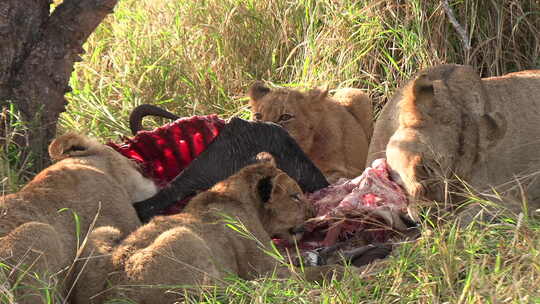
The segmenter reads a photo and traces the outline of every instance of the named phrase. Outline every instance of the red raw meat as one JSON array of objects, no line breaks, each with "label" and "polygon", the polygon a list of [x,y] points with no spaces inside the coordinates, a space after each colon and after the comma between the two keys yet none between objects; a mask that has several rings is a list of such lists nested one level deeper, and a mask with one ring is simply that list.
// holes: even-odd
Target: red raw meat
[{"label": "red raw meat", "polygon": [[[407,198],[401,187],[390,179],[386,159],[378,159],[373,162],[372,167],[366,168],[362,175],[352,180],[342,179],[328,187],[307,195],[308,199],[314,204],[318,216],[308,221],[308,231],[303,240],[302,247],[309,248],[327,247],[333,245],[340,239],[344,240],[349,236],[359,231],[371,230],[374,240],[381,242],[386,240],[392,230],[404,231],[408,228],[401,216],[406,215],[408,203]],[[317,235],[325,237],[317,239]]]},{"label": "red raw meat", "polygon": [[[123,144],[109,143],[107,144],[123,155],[134,160],[141,165],[144,175],[154,180],[161,189],[173,179],[199,155],[219,134],[226,122],[214,114],[205,116],[195,116],[187,118],[182,118],[150,131],[139,131],[136,136],[131,139],[127,138]],[[174,214],[181,211],[189,199],[186,199],[179,202],[164,213],[166,214]]]}]

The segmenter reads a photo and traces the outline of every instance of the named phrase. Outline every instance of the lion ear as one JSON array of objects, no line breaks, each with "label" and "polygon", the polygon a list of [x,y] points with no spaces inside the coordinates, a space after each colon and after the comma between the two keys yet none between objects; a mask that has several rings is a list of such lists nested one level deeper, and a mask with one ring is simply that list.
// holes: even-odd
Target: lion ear
[{"label": "lion ear", "polygon": [[274,157],[270,153],[266,152],[259,152],[256,157],[256,161],[259,163],[263,163],[264,169],[264,174],[262,178],[257,182],[257,192],[259,197],[263,203],[267,203],[270,199],[273,192],[274,185],[273,178],[273,174],[275,174],[276,167],[276,163]]},{"label": "lion ear", "polygon": [[270,176],[266,176],[264,177],[258,181],[257,186],[257,193],[263,204],[268,202],[270,199],[273,192],[273,186],[272,177]]},{"label": "lion ear", "polygon": [[329,91],[327,86],[322,86],[324,87],[316,88],[309,90],[307,94],[310,100],[315,101],[319,101],[323,100],[328,97]]},{"label": "lion ear", "polygon": [[248,96],[252,99],[250,100],[255,101],[259,100],[269,93],[270,93],[271,90],[267,87],[265,86],[263,82],[259,81],[257,81],[252,85],[248,91]]},{"label": "lion ear", "polygon": [[271,198],[273,198],[281,196],[287,187],[286,188],[286,184],[289,179],[286,173],[280,173],[274,177],[272,181],[273,185],[271,196]]},{"label": "lion ear", "polygon": [[415,78],[403,94],[403,98],[400,102],[400,123],[406,126],[412,126],[420,124],[429,111],[429,109],[432,105],[434,94],[434,85],[433,80],[429,79],[428,74],[421,74]]},{"label": "lion ear", "polygon": [[496,112],[490,112],[492,113],[487,113],[481,116],[479,120],[479,125],[481,137],[481,147],[484,149],[489,149],[497,145],[500,141],[505,136],[507,128],[507,122],[503,114]]},{"label": "lion ear", "polygon": [[261,152],[257,154],[256,159],[259,162],[266,162],[270,163],[273,167],[276,167],[276,162],[273,156],[268,152]]},{"label": "lion ear", "polygon": [[59,160],[70,157],[77,156],[81,156],[90,155],[92,147],[95,147],[98,143],[94,141],[83,135],[74,133],[67,133],[55,139],[49,146],[49,155],[51,159],[55,160]]},{"label": "lion ear", "polygon": [[289,177],[284,173],[280,173],[275,176],[266,176],[260,180],[257,185],[257,191],[260,198],[263,204],[268,204],[272,199],[277,197],[281,197],[286,188],[286,183]]},{"label": "lion ear", "polygon": [[421,74],[414,80],[413,87],[413,94],[415,98],[419,98],[423,94],[431,94],[431,96],[434,92],[433,81],[429,79],[428,75],[426,74]]}]

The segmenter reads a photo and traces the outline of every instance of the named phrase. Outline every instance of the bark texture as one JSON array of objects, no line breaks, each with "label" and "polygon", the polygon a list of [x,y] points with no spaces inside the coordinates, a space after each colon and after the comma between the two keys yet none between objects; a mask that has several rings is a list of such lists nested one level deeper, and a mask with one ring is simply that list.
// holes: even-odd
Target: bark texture
[{"label": "bark texture", "polygon": [[[32,169],[35,173],[48,165],[47,145],[56,134],[56,126],[59,115],[65,110],[66,102],[64,94],[70,90],[68,83],[75,62],[80,61],[83,50],[82,45],[107,14],[111,13],[118,0],[65,0],[50,13],[51,0],[1,0],[0,5],[0,106],[5,109],[13,104],[20,113],[20,119],[30,127],[24,136],[27,146],[24,153],[31,153],[34,160]],[[0,139],[5,138],[7,125],[14,122],[4,118],[4,126],[0,125]]]}]

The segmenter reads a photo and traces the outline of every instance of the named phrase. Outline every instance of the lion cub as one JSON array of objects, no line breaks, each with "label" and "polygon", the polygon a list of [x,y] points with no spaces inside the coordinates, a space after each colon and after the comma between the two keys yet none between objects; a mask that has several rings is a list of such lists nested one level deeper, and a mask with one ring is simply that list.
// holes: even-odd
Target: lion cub
[{"label": "lion cub", "polygon": [[[125,236],[141,224],[131,203],[153,196],[158,191],[153,182],[143,177],[133,162],[118,153],[111,148],[81,135],[67,134],[54,140],[49,147],[50,157],[58,162],[45,169],[17,193],[0,197],[0,262],[14,268],[8,279],[12,283],[17,282],[16,294],[18,303],[41,303],[46,295],[40,295],[40,288],[51,278],[65,283],[59,288],[62,294],[62,287],[69,288],[74,284],[74,273],[67,270],[76,260],[78,251],[84,244],[83,240],[90,227],[111,226]],[[78,227],[81,235],[76,235]],[[32,274],[24,274],[27,269]]]},{"label": "lion cub", "polygon": [[337,91],[333,98],[328,96],[328,90],[313,89],[303,93],[296,90],[286,89],[272,90],[257,81],[249,90],[250,104],[253,119],[259,121],[269,121],[279,124],[287,130],[331,183],[340,178],[354,178],[364,171],[368,148],[373,128],[371,99],[358,89],[342,89]]},{"label": "lion cub", "polygon": [[[294,180],[277,168],[271,156],[267,153],[266,160],[244,168],[232,176],[193,198],[182,213],[170,216],[159,216],[133,233],[113,251],[112,262],[118,272],[112,274],[111,281],[116,288],[113,296],[128,297],[137,303],[171,303],[180,297],[178,293],[165,291],[172,288],[182,293],[182,288],[194,288],[214,285],[225,286],[225,279],[233,273],[244,279],[252,279],[277,269],[278,276],[290,276],[286,267],[279,267],[277,261],[263,251],[261,247],[270,245],[272,237],[278,237],[292,242],[302,237],[304,220],[313,215],[310,207],[305,201],[301,190]],[[318,280],[330,273],[333,268],[326,267],[314,267],[306,272],[306,278]],[[231,224],[238,227],[240,231],[249,231],[249,237],[231,228]],[[137,287],[125,289],[130,285]]]}]

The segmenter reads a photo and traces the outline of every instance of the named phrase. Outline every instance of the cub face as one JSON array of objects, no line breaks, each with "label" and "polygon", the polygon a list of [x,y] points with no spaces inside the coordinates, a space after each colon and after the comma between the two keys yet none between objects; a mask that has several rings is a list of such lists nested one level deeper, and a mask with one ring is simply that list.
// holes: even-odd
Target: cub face
[{"label": "cub face", "polygon": [[314,138],[321,115],[319,113],[323,111],[323,105],[321,101],[326,98],[328,91],[323,91],[316,89],[311,90],[305,93],[294,90],[284,89],[271,90],[257,81],[249,90],[248,94],[250,98],[249,104],[252,112],[252,119],[256,121],[266,121],[273,122],[282,126],[298,143],[307,154],[310,151],[313,145]]},{"label": "cub face", "polygon": [[269,200],[264,205],[265,215],[263,218],[263,225],[271,237],[279,238],[292,243],[299,240],[302,236],[304,231],[304,224],[310,217],[314,216],[313,208],[309,205],[298,184],[289,176],[282,172],[272,179],[272,192]]},{"label": "cub face", "polygon": [[304,222],[315,215],[313,207],[309,204],[297,182],[277,167],[274,158],[268,152],[262,152],[257,155],[258,163],[244,168],[238,174],[244,182],[248,182],[251,195],[250,200],[258,201],[261,212],[260,220],[265,230],[271,238],[279,238],[292,243],[302,237],[304,230]]}]

